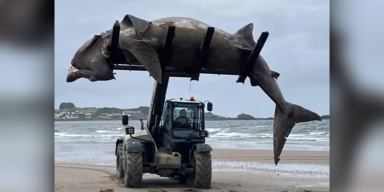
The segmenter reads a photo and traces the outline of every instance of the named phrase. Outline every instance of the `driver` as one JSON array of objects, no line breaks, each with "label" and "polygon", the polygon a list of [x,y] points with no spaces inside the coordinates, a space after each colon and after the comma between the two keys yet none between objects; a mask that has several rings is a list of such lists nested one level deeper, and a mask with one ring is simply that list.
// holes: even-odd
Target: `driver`
[{"label": "driver", "polygon": [[185,109],[182,109],[179,113],[179,117],[176,118],[175,121],[182,124],[189,124],[189,126],[192,122],[191,119],[189,119],[186,115],[187,113]]}]

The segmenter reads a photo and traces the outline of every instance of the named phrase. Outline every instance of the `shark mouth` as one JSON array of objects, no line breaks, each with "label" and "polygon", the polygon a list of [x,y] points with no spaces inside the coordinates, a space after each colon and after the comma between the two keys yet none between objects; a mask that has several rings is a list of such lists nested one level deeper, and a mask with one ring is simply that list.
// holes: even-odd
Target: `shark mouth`
[{"label": "shark mouth", "polygon": [[90,76],[87,75],[83,72],[73,66],[71,66],[68,71],[66,82],[73,82],[77,80],[77,79],[84,78],[90,79]]}]

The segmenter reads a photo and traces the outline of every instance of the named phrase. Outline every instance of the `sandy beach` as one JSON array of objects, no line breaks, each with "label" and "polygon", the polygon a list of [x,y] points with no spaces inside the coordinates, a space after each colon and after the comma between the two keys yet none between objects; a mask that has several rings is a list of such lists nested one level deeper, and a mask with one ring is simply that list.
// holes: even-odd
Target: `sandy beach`
[{"label": "sandy beach", "polygon": [[121,182],[115,178],[115,167],[111,165],[91,165],[78,162],[64,163],[66,162],[55,163],[55,191],[60,192],[97,192],[109,189],[115,192],[124,192],[128,191],[135,192],[162,192],[185,191],[201,191],[224,192],[270,192],[279,191],[302,192],[306,191],[315,192],[322,192],[329,191],[329,151],[297,151],[287,150],[283,151],[279,165],[275,167],[273,160],[272,150],[240,149],[215,149],[212,153],[213,157],[213,167],[212,188],[209,190],[197,190],[188,185],[181,185],[176,181],[149,174],[145,174],[143,180],[143,187],[139,189],[130,189],[124,188]]}]

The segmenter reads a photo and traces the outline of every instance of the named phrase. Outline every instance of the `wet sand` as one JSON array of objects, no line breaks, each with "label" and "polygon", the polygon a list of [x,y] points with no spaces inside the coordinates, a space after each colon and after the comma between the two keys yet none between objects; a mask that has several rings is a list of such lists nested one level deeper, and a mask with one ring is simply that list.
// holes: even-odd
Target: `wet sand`
[{"label": "wet sand", "polygon": [[139,189],[130,189],[124,188],[121,182],[114,177],[116,167],[107,165],[87,165],[80,162],[74,163],[55,163],[55,191],[62,192],[97,192],[109,189],[115,192],[162,192],[185,191],[201,191],[224,192],[267,192],[279,191],[302,192],[306,191],[317,192],[322,192],[329,191],[329,151],[291,151],[287,150],[283,152],[279,166],[274,166],[273,159],[272,150],[253,150],[231,149],[214,149],[213,153],[213,166],[212,189],[208,190],[197,190],[190,186],[178,184],[178,182],[167,178],[162,178],[156,175],[145,174],[143,180],[143,187]]}]

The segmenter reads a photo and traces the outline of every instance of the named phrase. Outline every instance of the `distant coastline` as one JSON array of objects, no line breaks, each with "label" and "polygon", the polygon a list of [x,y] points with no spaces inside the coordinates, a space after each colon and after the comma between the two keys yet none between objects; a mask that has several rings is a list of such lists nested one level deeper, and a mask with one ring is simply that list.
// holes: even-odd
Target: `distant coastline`
[{"label": "distant coastline", "polygon": [[[70,103],[61,103],[59,109],[55,109],[54,121],[116,121],[121,120],[121,116],[124,114],[128,114],[131,120],[139,120],[141,119],[146,120],[149,112],[149,106],[141,106],[137,108],[128,109],[110,108],[105,107],[103,108],[90,107],[80,108],[69,102]],[[256,118],[249,114],[242,113],[235,117],[226,117],[207,112],[205,115],[205,121],[217,121],[240,120],[273,120],[273,117],[261,118]],[[325,119],[330,119],[330,115],[323,115],[322,118]]]},{"label": "distant coastline", "polygon": [[[249,121],[266,120],[273,120],[273,117],[268,117],[270,118],[261,118],[247,119],[229,118],[206,118],[205,121],[231,121],[235,120],[242,121]],[[65,121],[69,122],[74,121],[120,121],[121,119],[122,118],[117,118],[115,119],[54,119],[54,121]],[[328,115],[324,115],[322,116],[321,116],[323,120],[329,120],[330,118],[330,116]],[[138,121],[141,119],[135,118],[130,118],[130,120],[134,121]],[[145,121],[148,119],[144,118],[141,120]]]},{"label": "distant coastline", "polygon": [[[218,119],[205,119],[205,121],[225,121],[236,120],[240,121],[251,120],[273,120],[273,118],[264,118],[246,119],[228,118],[222,118]],[[122,119],[55,119],[55,121],[69,121],[67,122],[74,121],[118,121]],[[139,121],[140,119],[138,119],[130,118],[130,121]],[[146,119],[142,119],[144,121],[148,120],[145,118]]]}]

